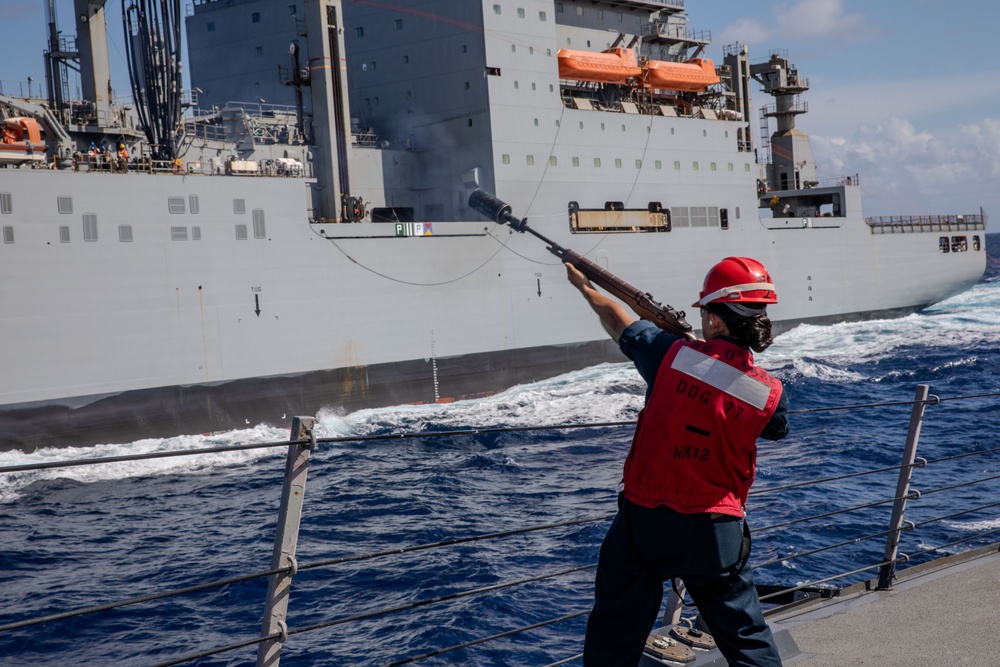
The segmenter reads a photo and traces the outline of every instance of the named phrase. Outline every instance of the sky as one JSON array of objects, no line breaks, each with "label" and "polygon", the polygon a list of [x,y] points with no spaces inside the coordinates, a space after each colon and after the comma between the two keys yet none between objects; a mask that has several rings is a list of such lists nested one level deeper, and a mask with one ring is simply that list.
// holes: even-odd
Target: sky
[{"label": "sky", "polygon": [[[991,218],[988,232],[1000,232],[1000,52],[994,39],[1000,20],[1000,2],[961,0],[686,0],[690,30],[711,32],[713,41],[705,54],[721,63],[723,46],[738,42],[749,46],[752,63],[766,60],[773,51],[782,50],[812,86],[802,97],[810,112],[795,119],[799,129],[810,135],[820,178],[860,175],[865,215],[977,214],[982,207]],[[44,85],[45,0],[0,0],[0,85],[6,92],[32,76],[36,86]],[[127,95],[121,26],[121,1],[109,0],[108,9],[110,54],[116,94]],[[72,0],[55,0],[63,34],[72,32]],[[753,101],[758,107],[772,100],[755,90]]]}]

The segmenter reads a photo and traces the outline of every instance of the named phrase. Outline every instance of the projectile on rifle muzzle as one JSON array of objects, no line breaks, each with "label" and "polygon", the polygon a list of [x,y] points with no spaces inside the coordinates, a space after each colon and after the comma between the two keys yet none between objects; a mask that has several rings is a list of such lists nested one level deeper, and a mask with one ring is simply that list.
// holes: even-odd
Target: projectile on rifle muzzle
[{"label": "projectile on rifle muzzle", "polygon": [[511,206],[502,201],[481,189],[478,188],[471,193],[469,200],[469,206],[486,217],[500,224],[510,224],[516,228],[521,221],[512,214]]}]

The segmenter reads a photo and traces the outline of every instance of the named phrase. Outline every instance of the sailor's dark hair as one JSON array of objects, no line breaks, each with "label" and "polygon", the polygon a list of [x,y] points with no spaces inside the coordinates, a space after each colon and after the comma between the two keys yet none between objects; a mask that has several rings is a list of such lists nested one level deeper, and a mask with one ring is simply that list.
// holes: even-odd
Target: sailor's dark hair
[{"label": "sailor's dark hair", "polygon": [[708,307],[709,311],[721,318],[726,325],[730,335],[741,345],[749,348],[756,352],[762,352],[772,344],[773,340],[771,329],[771,322],[766,313],[766,306],[762,304],[759,308],[744,304],[709,303]]}]

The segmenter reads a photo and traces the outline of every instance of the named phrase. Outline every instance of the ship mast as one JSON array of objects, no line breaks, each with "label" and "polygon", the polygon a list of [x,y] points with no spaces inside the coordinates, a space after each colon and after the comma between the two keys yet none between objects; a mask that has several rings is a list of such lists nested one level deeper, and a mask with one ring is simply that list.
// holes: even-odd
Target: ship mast
[{"label": "ship mast", "polygon": [[[112,96],[107,37],[105,7],[107,0],[74,0],[74,14],[77,24],[77,41],[82,93],[84,99],[94,105],[94,119],[96,125],[107,124],[110,120]],[[61,86],[61,81],[52,81],[49,86]],[[54,30],[54,13],[50,25],[50,30]]]},{"label": "ship mast", "polygon": [[808,104],[799,100],[799,95],[809,89],[808,80],[801,76],[796,68],[790,65],[787,59],[776,52],[767,62],[751,66],[750,74],[764,87],[764,91],[775,98],[775,103],[762,108],[763,141],[767,141],[767,118],[774,117],[777,122],[777,128],[770,138],[770,148],[771,162],[768,169],[768,181],[771,189],[782,190],[796,190],[816,185],[816,167],[808,137],[795,127],[795,116],[808,112]]},{"label": "ship mast", "polygon": [[341,63],[345,50],[342,24],[343,14],[340,0],[304,0],[308,52],[309,80],[312,98],[313,128],[309,134],[314,154],[313,165],[317,181],[313,195],[314,219],[330,221],[338,220],[338,205],[341,211],[340,220],[354,220],[355,201],[350,195],[350,175],[348,166],[349,134],[349,112],[344,73]]}]

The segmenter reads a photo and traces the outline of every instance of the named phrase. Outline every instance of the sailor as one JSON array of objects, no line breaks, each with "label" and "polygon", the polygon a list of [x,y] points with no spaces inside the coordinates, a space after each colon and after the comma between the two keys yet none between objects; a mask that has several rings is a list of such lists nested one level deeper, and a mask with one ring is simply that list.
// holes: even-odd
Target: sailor
[{"label": "sailor", "polygon": [[688,341],[661,330],[649,321],[637,320],[620,303],[596,291],[585,275],[567,263],[568,279],[577,287],[647,383],[646,405],[640,414],[619,490],[619,510],[602,544],[595,584],[595,603],[588,621],[584,650],[585,667],[637,666],[647,637],[656,622],[663,595],[663,583],[674,578],[682,579],[704,622],[730,665],[773,667],[782,664],[771,633],[764,619],[748,562],[750,536],[743,520],[749,490],[754,478],[757,438],[780,439],[788,433],[787,401],[780,382],[754,364],[752,351],[761,352],[773,342],[766,305],[777,302],[776,290],[765,266],[750,257],[726,257],[708,272],[696,308],[700,309],[703,340]]}]

